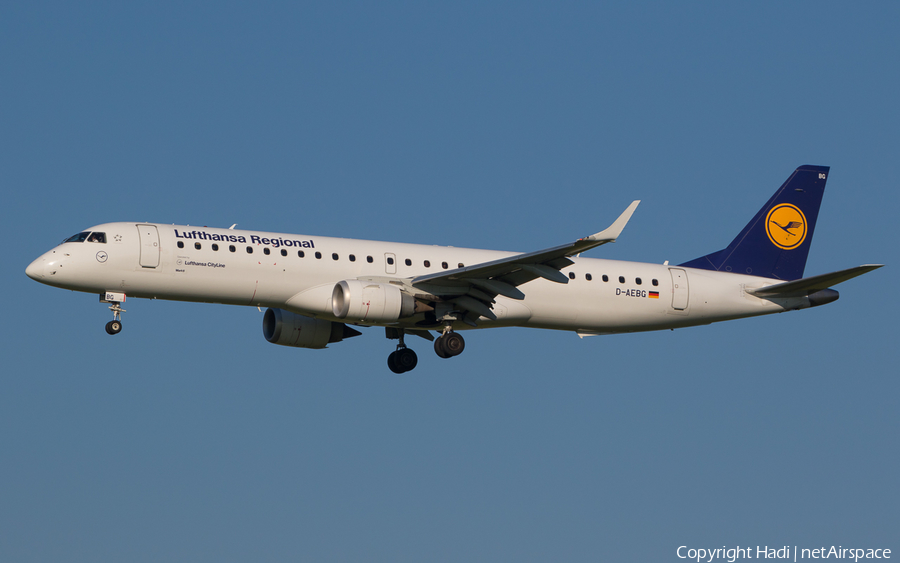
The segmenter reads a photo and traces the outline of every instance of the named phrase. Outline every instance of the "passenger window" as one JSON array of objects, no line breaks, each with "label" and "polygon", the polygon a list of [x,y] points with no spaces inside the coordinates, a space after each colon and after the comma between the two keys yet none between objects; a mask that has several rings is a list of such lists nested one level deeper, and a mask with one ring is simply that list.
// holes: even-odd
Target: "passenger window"
[{"label": "passenger window", "polygon": [[266,255],[270,255],[270,249],[267,247],[266,246],[263,250],[264,254]]},{"label": "passenger window", "polygon": [[280,252],[283,257],[286,257],[288,254],[287,250],[282,248]]},{"label": "passenger window", "polygon": [[447,262],[442,262],[442,268],[444,269],[448,269],[448,267],[449,267]]},{"label": "passenger window", "polygon": [[458,263],[458,268],[464,268],[464,264],[462,263]]},{"label": "passenger window", "polygon": [[625,280],[624,276],[619,276],[619,283],[625,284]]},{"label": "passenger window", "polygon": [[253,252],[253,248],[252,246],[248,246],[246,247],[246,251],[248,254],[252,254]]},{"label": "passenger window", "polygon": [[393,265],[394,263],[394,258],[392,257],[387,257],[387,261],[388,265]]},{"label": "passenger window", "polygon": [[233,253],[236,252],[236,248],[235,245],[229,245],[229,251]]},{"label": "passenger window", "polygon": [[93,232],[87,240],[90,242],[102,243],[106,243],[106,238],[105,233]]},{"label": "passenger window", "polygon": [[212,250],[214,251],[218,251],[219,249],[218,245],[214,243],[214,244],[211,245]]},{"label": "passenger window", "polygon": [[368,263],[373,263],[373,257],[368,255],[366,259]]},{"label": "passenger window", "polygon": [[355,259],[355,255],[351,254],[348,257],[349,261],[351,262],[355,262],[356,258]]},{"label": "passenger window", "polygon": [[180,248],[184,248],[184,242],[182,241],[177,241],[177,247]]},{"label": "passenger window", "polygon": [[429,260],[425,260],[424,262],[424,266],[427,268],[431,267],[430,266],[430,262]]},{"label": "passenger window", "polygon": [[412,263],[411,259],[406,258],[405,261],[406,266],[411,266],[412,264]]},{"label": "passenger window", "polygon": [[197,250],[201,250],[201,243],[197,242],[194,243],[194,248]]},{"label": "passenger window", "polygon": [[305,255],[304,251],[300,250],[298,252],[298,257],[303,258],[305,257]]},{"label": "passenger window", "polygon": [[592,279],[592,275],[590,273],[586,273],[585,276],[585,278],[587,281],[591,281]]},{"label": "passenger window", "polygon": [[658,280],[656,279],[652,279],[652,282],[651,282],[653,286],[658,286]]},{"label": "passenger window", "polygon": [[333,253],[332,255],[332,259],[336,261],[339,259],[339,255],[337,253]]},{"label": "passenger window", "polygon": [[642,279],[638,277],[638,278],[635,279],[635,281],[637,285],[641,285],[642,283]]},{"label": "passenger window", "polygon": [[568,279],[574,280],[576,276],[574,272],[569,272],[568,277],[570,278]]},{"label": "passenger window", "polygon": [[602,275],[602,281],[604,282],[608,282],[609,280],[608,275]]},{"label": "passenger window", "polygon": [[319,251],[315,252],[315,258],[317,259],[321,259],[322,257],[322,256],[321,252],[317,252]]},{"label": "passenger window", "polygon": [[89,232],[82,232],[72,236],[64,241],[62,242],[84,242],[90,234]]}]

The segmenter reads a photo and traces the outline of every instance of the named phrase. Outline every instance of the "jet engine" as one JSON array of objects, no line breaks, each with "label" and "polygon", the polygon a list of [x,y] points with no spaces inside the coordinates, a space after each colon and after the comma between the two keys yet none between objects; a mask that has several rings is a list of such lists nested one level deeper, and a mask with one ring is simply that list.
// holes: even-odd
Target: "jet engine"
[{"label": "jet engine", "polygon": [[338,342],[347,338],[362,334],[342,323],[332,322],[293,313],[285,310],[268,308],[264,315],[263,322],[263,332],[266,339],[270,343],[287,346],[319,349],[325,348],[328,343]]},{"label": "jet engine", "polygon": [[415,312],[415,299],[410,295],[403,292],[395,285],[373,282],[366,282],[358,280],[343,280],[335,285],[332,297],[333,314],[338,318],[342,319],[346,318],[351,322],[394,322],[401,318],[412,316]]}]

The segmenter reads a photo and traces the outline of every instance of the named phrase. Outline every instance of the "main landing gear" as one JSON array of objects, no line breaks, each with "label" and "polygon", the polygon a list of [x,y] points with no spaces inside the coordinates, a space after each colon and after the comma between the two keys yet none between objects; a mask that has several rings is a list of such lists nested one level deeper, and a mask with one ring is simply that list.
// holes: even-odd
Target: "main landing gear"
[{"label": "main landing gear", "polygon": [[[396,350],[389,355],[387,361],[388,367],[393,373],[400,374],[410,371],[416,367],[418,361],[416,353],[405,345],[404,338],[405,334],[404,329],[392,328],[386,328],[386,337],[399,340]],[[465,342],[462,336],[451,329],[448,324],[441,336],[434,340],[434,350],[440,358],[450,358],[461,354],[465,347]],[[431,335],[422,331],[414,333],[427,339],[431,340]]]},{"label": "main landing gear", "polygon": [[462,336],[451,329],[447,328],[441,336],[434,341],[434,350],[439,357],[446,359],[459,355],[464,351],[465,346],[465,342]]},{"label": "main landing gear", "polygon": [[394,373],[399,374],[410,371],[416,367],[418,359],[416,354],[413,350],[406,347],[404,340],[404,331],[399,329],[397,335],[399,342],[396,350],[389,355],[387,361],[389,369]]}]

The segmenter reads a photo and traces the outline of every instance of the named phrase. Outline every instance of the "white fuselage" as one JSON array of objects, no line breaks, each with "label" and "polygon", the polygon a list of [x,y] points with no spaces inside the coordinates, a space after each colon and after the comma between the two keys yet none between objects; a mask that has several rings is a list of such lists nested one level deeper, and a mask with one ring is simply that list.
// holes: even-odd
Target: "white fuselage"
[{"label": "white fuselage", "polygon": [[[105,242],[65,242],[36,259],[27,269],[28,276],[48,285],[92,293],[117,292],[133,297],[279,308],[303,315],[340,322],[353,323],[352,319],[337,319],[332,312],[332,292],[336,283],[346,279],[403,279],[491,261],[517,254],[510,252],[186,226],[132,223],[107,223],[86,230],[105,234]],[[644,263],[572,257],[574,264],[561,270],[570,280],[564,284],[538,278],[519,287],[526,297],[520,301],[497,295],[493,310],[498,319],[479,318],[477,327],[516,326],[576,331],[584,335],[676,328],[809,307],[807,297],[773,299],[757,298],[744,292],[782,281],[746,275]],[[420,316],[389,323],[357,323],[413,329]],[[454,328],[472,328],[459,322]]]}]

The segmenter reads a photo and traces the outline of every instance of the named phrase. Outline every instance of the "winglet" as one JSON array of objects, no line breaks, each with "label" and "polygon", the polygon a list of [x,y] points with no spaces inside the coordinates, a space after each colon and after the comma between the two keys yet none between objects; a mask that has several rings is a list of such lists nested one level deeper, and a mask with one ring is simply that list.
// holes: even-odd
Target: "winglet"
[{"label": "winglet", "polygon": [[614,242],[624,229],[640,202],[640,200],[634,200],[626,209],[615,221],[613,224],[606,229],[581,240],[596,241],[603,241]]}]

